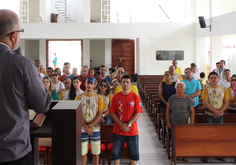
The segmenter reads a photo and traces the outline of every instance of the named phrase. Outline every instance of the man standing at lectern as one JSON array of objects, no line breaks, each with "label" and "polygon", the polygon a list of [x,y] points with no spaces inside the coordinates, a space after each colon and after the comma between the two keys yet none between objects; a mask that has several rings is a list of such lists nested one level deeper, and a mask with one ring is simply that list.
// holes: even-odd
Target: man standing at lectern
[{"label": "man standing at lectern", "polygon": [[51,102],[49,94],[39,77],[36,68],[31,60],[21,55],[12,52],[17,49],[20,43],[21,37],[21,32],[25,32],[21,27],[19,17],[15,13],[9,10],[2,9],[0,12],[0,165],[33,165],[31,151],[29,118],[29,114],[28,107],[30,107],[38,113],[44,113],[49,110],[50,102]]},{"label": "man standing at lectern", "polygon": [[86,89],[83,94],[78,95],[75,99],[76,100],[81,100],[82,110],[82,161],[82,165],[86,165],[87,161],[87,157],[89,141],[90,138],[91,152],[93,155],[93,163],[94,165],[98,165],[99,164],[100,144],[100,127],[99,123],[101,118],[102,118],[103,113],[103,109],[106,109],[105,104],[102,96],[96,93],[94,93],[94,86],[96,82],[96,81],[94,77],[88,77],[85,84],[86,88]]}]

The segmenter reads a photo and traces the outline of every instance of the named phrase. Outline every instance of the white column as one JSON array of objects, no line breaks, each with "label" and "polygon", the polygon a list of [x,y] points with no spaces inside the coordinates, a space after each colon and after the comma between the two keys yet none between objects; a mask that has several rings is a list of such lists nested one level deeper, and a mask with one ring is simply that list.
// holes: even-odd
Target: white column
[{"label": "white column", "polygon": [[84,39],[83,42],[83,66],[88,66],[90,69],[90,40],[88,39]]},{"label": "white column", "polygon": [[90,23],[90,0],[84,0],[84,23]]},{"label": "white column", "polygon": [[42,65],[46,68],[46,51],[47,53],[46,44],[46,40],[39,40],[39,59]]},{"label": "white column", "polygon": [[197,68],[202,72],[206,72],[206,57],[208,56],[208,52],[209,48],[206,48],[206,38],[204,37],[200,38],[196,38],[196,60]]},{"label": "white column", "polygon": [[21,49],[23,57],[24,55],[25,57],[25,40],[21,40],[20,43],[20,45],[19,45]]},{"label": "white column", "polygon": [[223,36],[218,36],[216,37],[212,37],[212,54],[211,65],[211,69],[212,71],[215,67],[217,61],[218,62],[223,59]]},{"label": "white column", "polygon": [[135,50],[136,48],[135,53],[135,73],[140,74],[141,70],[140,69],[140,39],[138,38],[136,38],[136,41]]},{"label": "white column", "polygon": [[112,50],[111,39],[105,39],[105,64],[107,68],[111,68],[112,60]]},{"label": "white column", "polygon": [[39,0],[39,16],[41,16],[41,17],[45,22],[46,23],[50,23],[51,6],[51,2],[47,0]]},{"label": "white column", "polygon": [[139,41],[139,48],[140,56],[139,54],[140,58],[140,75],[148,75],[148,59],[149,61],[148,54],[148,38],[140,38]]}]

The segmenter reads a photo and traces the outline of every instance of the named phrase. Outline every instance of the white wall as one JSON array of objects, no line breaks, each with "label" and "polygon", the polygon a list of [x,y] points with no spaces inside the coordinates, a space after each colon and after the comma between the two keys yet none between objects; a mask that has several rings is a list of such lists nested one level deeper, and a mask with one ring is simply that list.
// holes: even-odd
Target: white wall
[{"label": "white wall", "polygon": [[107,68],[111,68],[112,58],[112,48],[111,39],[105,39],[105,65]]},{"label": "white wall", "polygon": [[67,3],[71,6],[76,9],[77,13],[77,22],[82,23],[89,23],[90,21],[90,0],[67,0]]},{"label": "white wall", "polygon": [[90,40],[88,39],[84,39],[83,42],[83,66],[88,66],[90,69]]},{"label": "white wall", "polygon": [[[184,38],[195,37],[195,29],[196,24],[187,22],[185,23],[144,23],[118,24],[86,23],[75,23],[53,24],[29,24],[25,23],[21,26],[25,28],[25,32],[22,36],[23,39],[90,39],[113,38],[171,38]],[[35,33],[36,30],[39,33]]]},{"label": "white wall", "polygon": [[215,67],[216,62],[218,62],[223,59],[223,36],[218,36],[216,37],[212,37],[212,58],[213,56],[211,63],[211,64],[213,67],[214,69]]},{"label": "white wall", "polygon": [[21,40],[20,43],[19,47],[20,46],[21,47],[22,55],[25,56],[25,40]]},{"label": "white wall", "polygon": [[141,75],[145,75],[149,74],[148,66],[149,64],[148,46],[148,38],[139,38],[139,48],[140,64],[140,70],[139,74]]},{"label": "white wall", "polygon": [[91,68],[100,67],[100,66],[105,64],[105,40],[90,40],[90,59],[92,60],[91,67]]},{"label": "white wall", "polygon": [[47,50],[46,49],[46,40],[39,40],[39,59],[42,65],[46,68],[46,54]]},{"label": "white wall", "polygon": [[36,19],[39,15],[40,11],[39,13],[39,0],[30,0],[29,3],[29,22],[32,23],[36,23]]},{"label": "white wall", "polygon": [[91,0],[91,5],[90,12],[91,14],[90,15],[91,19],[94,19],[92,20],[96,19],[96,21],[99,17],[101,20],[101,0]]},{"label": "white wall", "polygon": [[38,59],[39,59],[39,40],[25,40],[25,56],[34,61]]},{"label": "white wall", "polygon": [[135,47],[136,51],[135,49],[135,67],[136,65],[135,69],[135,73],[140,74],[140,40],[141,39],[137,38],[135,44],[136,44]]},{"label": "white wall", "polygon": [[196,38],[196,64],[198,68],[201,72],[206,72],[206,58],[208,54],[207,53],[210,48],[211,47],[207,48],[206,46],[207,46],[206,42],[206,38],[202,37],[204,38]]},{"label": "white wall", "polygon": [[229,35],[236,34],[236,27],[235,29],[236,21],[236,12],[232,12],[227,14],[215,17],[212,18],[212,28],[211,32],[207,31],[208,30],[201,29],[198,22],[196,24],[196,37],[205,37],[214,36]]},{"label": "white wall", "polygon": [[[164,71],[168,70],[169,66],[172,65],[172,61],[170,60],[166,61],[157,61],[156,58],[156,50],[184,50],[184,59],[183,61],[181,60],[178,61],[178,66],[183,70],[191,65],[189,64],[196,61],[195,50],[195,38],[183,39],[173,39],[169,38],[171,39],[148,39],[148,74],[153,75],[163,75],[164,73]],[[145,54],[140,55],[143,56],[145,56]]]},{"label": "white wall", "polygon": [[236,1],[234,0],[212,0],[213,10],[213,16],[217,16],[232,12],[236,11]]}]

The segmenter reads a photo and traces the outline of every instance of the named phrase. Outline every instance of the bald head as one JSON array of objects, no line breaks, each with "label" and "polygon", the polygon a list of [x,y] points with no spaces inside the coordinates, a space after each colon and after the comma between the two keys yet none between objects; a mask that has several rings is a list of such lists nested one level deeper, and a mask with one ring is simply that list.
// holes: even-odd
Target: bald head
[{"label": "bald head", "polygon": [[20,29],[19,25],[20,23],[19,20],[19,16],[18,18],[17,14],[10,10],[5,9],[1,9],[0,12],[0,39],[3,39],[7,37],[6,35],[11,32],[16,30],[20,30],[19,27]]}]

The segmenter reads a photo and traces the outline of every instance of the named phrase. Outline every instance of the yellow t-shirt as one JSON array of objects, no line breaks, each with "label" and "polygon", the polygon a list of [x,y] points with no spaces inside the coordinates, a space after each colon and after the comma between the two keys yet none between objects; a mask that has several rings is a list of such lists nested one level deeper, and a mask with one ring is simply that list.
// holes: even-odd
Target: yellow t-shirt
[{"label": "yellow t-shirt", "polygon": [[110,74],[110,78],[112,79],[116,76],[116,72],[112,72],[114,73]]},{"label": "yellow t-shirt", "polygon": [[175,69],[175,73],[182,75],[183,73],[181,68],[178,67]]},{"label": "yellow t-shirt", "polygon": [[[136,86],[132,85],[130,88],[130,91],[134,92],[135,94],[139,95],[138,90]],[[122,86],[121,85],[117,86],[117,87],[115,91],[115,93],[117,93],[121,91],[122,91]]]},{"label": "yellow t-shirt", "polygon": [[59,94],[59,99],[62,100],[66,100],[65,97],[65,95],[68,90],[66,90],[65,88],[61,90]]},{"label": "yellow t-shirt", "polygon": [[[171,77],[171,80],[174,82],[179,82],[183,80],[182,76],[180,74],[176,73]],[[167,81],[165,79],[165,76],[162,81],[163,82]]]},{"label": "yellow t-shirt", "polygon": [[[217,110],[218,110],[223,106],[223,102],[225,99],[229,99],[230,98],[227,90],[223,87],[219,85],[217,86],[219,87],[213,87],[210,85],[206,86],[203,90],[202,95],[202,99],[203,99],[207,100],[210,105]],[[206,109],[205,112],[207,114],[213,116],[214,114],[213,112]]]},{"label": "yellow t-shirt", "polygon": [[106,112],[109,108],[109,104],[111,108],[111,106],[112,96],[113,98],[112,94],[108,94],[107,96],[103,95],[100,95],[103,97],[106,108],[102,110],[104,111],[102,112]]},{"label": "yellow t-shirt", "polygon": [[[80,94],[81,95],[76,96],[75,100],[81,100],[82,112],[82,117],[85,123],[90,123],[94,120],[97,115],[98,111],[103,111],[106,107],[102,96],[96,93],[95,92],[93,96],[88,96],[84,93]],[[99,130],[100,128],[100,126],[98,122],[95,126],[94,124],[93,130]]]}]

